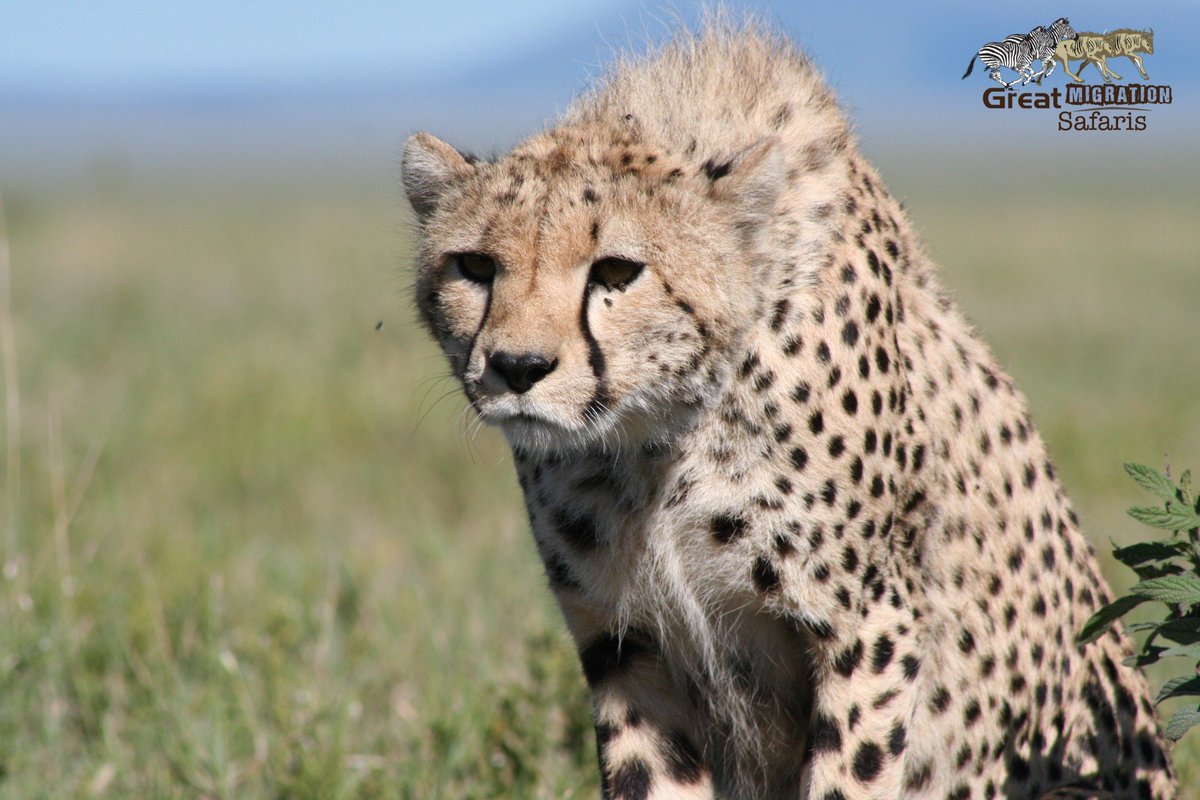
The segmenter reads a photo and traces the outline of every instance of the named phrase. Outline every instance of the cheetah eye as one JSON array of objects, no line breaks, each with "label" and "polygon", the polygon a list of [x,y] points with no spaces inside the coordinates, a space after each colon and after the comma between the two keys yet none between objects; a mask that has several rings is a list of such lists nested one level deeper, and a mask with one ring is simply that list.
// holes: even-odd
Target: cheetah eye
[{"label": "cheetah eye", "polygon": [[486,284],[492,281],[496,272],[496,264],[494,259],[489,256],[478,253],[460,253],[453,256],[455,264],[462,275],[469,280],[478,283]]},{"label": "cheetah eye", "polygon": [[589,276],[589,284],[600,285],[610,290],[614,289],[622,291],[639,276],[645,264],[613,256],[595,261],[592,265]]}]

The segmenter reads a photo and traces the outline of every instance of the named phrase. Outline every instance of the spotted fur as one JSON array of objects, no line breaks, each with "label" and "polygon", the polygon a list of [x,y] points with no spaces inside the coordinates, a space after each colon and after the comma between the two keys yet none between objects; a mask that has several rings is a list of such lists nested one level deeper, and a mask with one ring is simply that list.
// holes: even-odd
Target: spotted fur
[{"label": "spotted fur", "polygon": [[[417,134],[406,145],[403,177],[423,234],[415,294],[419,309],[478,414],[509,439],[547,579],[576,642],[594,703],[603,787],[606,798],[1028,798],[1042,795],[1169,798],[1174,786],[1143,679],[1123,663],[1128,643],[1116,632],[1085,648],[1074,643],[1077,630],[1110,595],[1019,392],[945,294],[903,211],[860,154],[834,98],[804,54],[759,27],[718,23],[640,58],[623,58],[551,128],[494,162],[472,161],[430,135]],[[625,286],[597,281],[593,264],[608,257],[643,266]],[[483,254],[497,265],[490,281],[469,280],[457,264],[462,253]],[[505,365],[521,357],[551,366],[517,392]]]}]

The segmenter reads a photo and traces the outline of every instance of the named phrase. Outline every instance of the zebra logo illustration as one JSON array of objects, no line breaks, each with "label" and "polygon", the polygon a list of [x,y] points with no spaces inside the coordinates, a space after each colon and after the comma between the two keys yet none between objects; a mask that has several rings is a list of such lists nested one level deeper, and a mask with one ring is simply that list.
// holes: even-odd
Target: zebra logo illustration
[{"label": "zebra logo illustration", "polygon": [[[1071,27],[1067,18],[1063,17],[1056,20],[1047,27],[1037,26],[1026,34],[1013,34],[998,42],[990,42],[982,46],[972,58],[962,80],[971,74],[976,58],[984,64],[993,80],[1010,90],[1019,80],[1023,86],[1036,79],[1040,83],[1042,78],[1052,73],[1056,65],[1056,52],[1060,43],[1075,40],[1078,35]],[[1001,68],[1011,69],[1018,76],[1007,83],[1001,76]],[[1041,63],[1041,70],[1036,73],[1031,65],[1036,61]]]}]

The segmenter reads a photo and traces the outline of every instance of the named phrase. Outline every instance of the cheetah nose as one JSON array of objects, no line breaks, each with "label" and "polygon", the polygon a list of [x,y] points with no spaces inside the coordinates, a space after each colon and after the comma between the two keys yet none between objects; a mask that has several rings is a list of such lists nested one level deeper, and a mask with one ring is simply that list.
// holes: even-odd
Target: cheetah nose
[{"label": "cheetah nose", "polygon": [[558,361],[536,353],[522,353],[518,354],[502,351],[498,351],[488,355],[487,365],[503,376],[509,387],[518,394],[523,394],[557,367]]}]

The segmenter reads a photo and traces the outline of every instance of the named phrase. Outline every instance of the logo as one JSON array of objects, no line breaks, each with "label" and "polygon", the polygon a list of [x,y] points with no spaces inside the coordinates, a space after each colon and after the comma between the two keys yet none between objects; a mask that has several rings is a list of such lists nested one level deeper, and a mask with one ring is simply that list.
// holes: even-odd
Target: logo
[{"label": "logo", "polygon": [[[1064,16],[1045,26],[1037,26],[1025,34],[1012,34],[1002,40],[985,43],[973,56],[962,79],[971,75],[977,60],[983,65],[989,78],[1000,86],[984,89],[981,102],[987,109],[1057,109],[1057,131],[1141,131],[1146,129],[1148,114],[1154,106],[1169,104],[1174,100],[1170,85],[1112,83],[1125,80],[1109,66],[1109,59],[1127,58],[1146,82],[1150,79],[1143,56],[1154,54],[1154,29],[1123,28],[1100,33],[1075,31]],[[1055,88],[1050,91],[1023,91],[1032,83],[1039,87],[1060,65],[1069,82],[1064,89]],[[1090,65],[1105,83],[1088,85],[1082,74]],[[1011,79],[1006,81],[1003,70],[1007,70]]]}]

